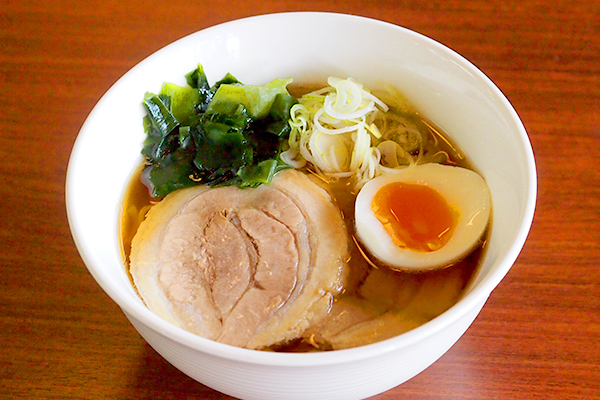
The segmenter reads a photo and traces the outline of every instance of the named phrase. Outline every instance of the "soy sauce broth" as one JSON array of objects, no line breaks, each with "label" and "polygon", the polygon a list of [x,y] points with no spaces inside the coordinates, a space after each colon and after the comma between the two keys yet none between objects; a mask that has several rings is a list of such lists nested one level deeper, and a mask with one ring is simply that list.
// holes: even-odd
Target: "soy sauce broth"
[{"label": "soy sauce broth", "polygon": [[[398,313],[399,319],[414,321],[414,324],[389,326],[375,339],[380,340],[400,334],[436,317],[458,302],[465,292],[476,273],[485,249],[489,228],[474,250],[466,257],[445,269],[419,273],[394,271],[372,259],[368,255],[360,246],[354,236],[354,205],[356,194],[353,189],[353,182],[348,179],[332,179],[326,184],[343,214],[350,238],[352,238],[348,281],[346,287],[332,308],[332,313],[336,313],[336,306],[346,302],[364,308],[363,312],[380,311],[382,316],[392,311],[384,309],[391,307],[393,312]],[[121,249],[125,267],[129,271],[129,257],[132,239],[147,213],[155,203],[140,178],[143,164],[134,173],[124,195],[121,212],[120,229]],[[441,130],[415,112],[410,118],[425,135],[424,153],[432,161],[473,169],[464,155]],[[322,332],[313,330],[302,338],[288,344],[274,347],[271,351],[299,352],[332,350],[332,345],[322,333],[327,331],[328,327],[322,327]],[[389,292],[406,293],[405,297],[400,296],[406,304],[389,306]],[[316,88],[311,86],[292,86],[289,91],[297,97]],[[399,282],[397,287],[384,287],[389,282]]]}]

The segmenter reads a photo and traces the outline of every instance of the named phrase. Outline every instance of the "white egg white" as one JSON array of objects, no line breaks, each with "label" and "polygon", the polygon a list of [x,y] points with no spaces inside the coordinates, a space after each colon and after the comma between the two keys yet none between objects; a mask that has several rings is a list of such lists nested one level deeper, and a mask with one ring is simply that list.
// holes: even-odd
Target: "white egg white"
[{"label": "white egg white", "polygon": [[[475,172],[464,168],[431,163],[416,166],[379,176],[366,183],[357,196],[355,207],[355,225],[357,237],[369,253],[391,268],[402,270],[431,270],[445,267],[467,255],[475,246],[487,227],[491,210],[491,199],[488,187],[483,178]],[[397,246],[376,216],[371,207],[374,195],[384,186],[393,182],[402,182],[426,185],[436,190],[459,215],[455,229],[450,239],[443,247],[431,252],[417,251]]]}]

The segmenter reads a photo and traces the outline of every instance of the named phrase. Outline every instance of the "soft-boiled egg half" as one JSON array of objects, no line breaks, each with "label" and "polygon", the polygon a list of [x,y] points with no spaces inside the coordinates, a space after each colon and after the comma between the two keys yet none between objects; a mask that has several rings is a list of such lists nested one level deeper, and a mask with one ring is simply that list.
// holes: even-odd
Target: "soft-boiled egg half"
[{"label": "soft-boiled egg half", "polygon": [[467,255],[475,246],[485,231],[490,217],[491,203],[489,190],[483,178],[474,171],[459,167],[431,163],[409,167],[400,171],[378,176],[365,184],[357,195],[355,207],[355,220],[357,237],[370,254],[393,269],[406,270],[428,270],[445,267]]}]

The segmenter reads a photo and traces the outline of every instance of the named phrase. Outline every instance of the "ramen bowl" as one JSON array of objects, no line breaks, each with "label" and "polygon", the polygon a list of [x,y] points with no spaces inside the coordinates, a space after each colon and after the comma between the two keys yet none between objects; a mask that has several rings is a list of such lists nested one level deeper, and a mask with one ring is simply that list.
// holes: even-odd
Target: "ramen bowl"
[{"label": "ramen bowl", "polygon": [[[238,398],[253,399],[359,399],[381,393],[414,377],[440,358],[466,331],[515,261],[525,242],[533,217],[536,195],[536,172],[532,150],[525,130],[515,110],[494,83],[467,60],[436,41],[396,25],[356,16],[326,13],[284,13],[253,17],[210,27],[170,44],[139,63],[114,84],[96,105],[84,124],[75,143],[68,168],[66,197],[69,222],[76,245],[91,275],[118,306],[143,338],[170,363],[194,379],[216,390]],[[277,77],[293,77],[296,82],[325,82],[328,76],[352,77],[370,87],[390,84],[401,90],[421,114],[448,133],[486,180],[492,196],[493,216],[488,245],[476,275],[462,298],[446,312],[409,332],[377,343],[344,350],[309,353],[283,353],[249,350],[218,343],[195,335],[166,322],[146,307],[132,286],[122,259],[119,237],[119,215],[123,193],[134,170],[141,162],[140,150],[144,138],[141,101],[146,91],[158,91],[164,81],[185,85],[184,75],[201,63],[211,83],[229,72],[245,83],[264,84]],[[107,154],[111,154],[109,163],[98,164]]]}]

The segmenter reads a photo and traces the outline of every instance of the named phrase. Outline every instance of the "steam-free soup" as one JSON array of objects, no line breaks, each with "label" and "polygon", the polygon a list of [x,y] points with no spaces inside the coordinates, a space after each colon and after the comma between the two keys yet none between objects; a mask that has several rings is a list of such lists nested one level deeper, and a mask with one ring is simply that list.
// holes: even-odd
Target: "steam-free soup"
[{"label": "steam-free soup", "polygon": [[[298,171],[309,176],[331,195],[331,202],[340,210],[348,240],[347,256],[345,260],[343,283],[331,297],[323,316],[309,325],[296,337],[262,347],[258,345],[253,347],[264,350],[294,352],[333,350],[354,347],[386,339],[408,331],[431,320],[451,307],[461,298],[477,270],[481,257],[485,250],[486,234],[480,235],[474,247],[469,247],[467,253],[443,266],[417,272],[394,267],[375,256],[363,238],[359,237],[356,230],[356,198],[364,183],[360,183],[355,175],[346,176],[342,173],[324,173],[323,168],[308,163],[298,167]],[[407,158],[418,158],[418,165],[434,163],[473,170],[465,156],[442,131],[417,113],[403,109],[407,105],[401,102],[394,104],[392,99],[388,118],[383,120],[382,125],[400,125],[394,140],[401,141]],[[139,167],[125,193],[121,218],[121,233],[123,257],[129,271],[132,243],[140,225],[158,201],[151,196],[140,178],[144,166]],[[298,99],[307,93],[314,93],[317,88],[309,86],[295,86],[289,88],[292,95]],[[399,157],[392,162],[398,167],[407,160]],[[251,191],[256,189],[248,188],[242,190]],[[341,161],[350,163],[350,159]]]}]

